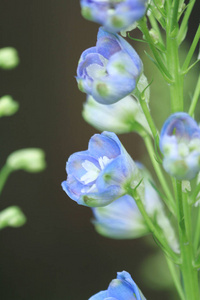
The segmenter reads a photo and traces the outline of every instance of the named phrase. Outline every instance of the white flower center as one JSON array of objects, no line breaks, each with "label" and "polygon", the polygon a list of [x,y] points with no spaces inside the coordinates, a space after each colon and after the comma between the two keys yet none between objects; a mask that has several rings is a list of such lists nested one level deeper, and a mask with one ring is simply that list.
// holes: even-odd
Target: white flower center
[{"label": "white flower center", "polygon": [[82,164],[83,167],[87,172],[81,177],[81,181],[85,183],[83,184],[87,184],[93,181],[97,178],[100,171],[99,168],[98,168],[91,162],[87,160],[85,160]]},{"label": "white flower center", "polygon": [[105,76],[106,74],[106,67],[108,60],[106,58],[99,54],[99,58],[101,61],[103,65],[102,67],[100,64],[95,63],[91,64],[86,68],[88,76],[92,78],[93,80],[98,79]]},{"label": "white flower center", "polygon": [[82,163],[82,167],[86,170],[86,173],[79,179],[85,184],[87,184],[96,180],[99,174],[105,167],[112,159],[107,158],[109,157],[104,156],[102,158],[101,156],[98,160],[100,167],[100,169],[93,163],[87,160],[86,160]]},{"label": "white flower center", "polygon": [[200,140],[197,138],[192,139],[189,143],[186,141],[180,142],[178,145],[178,150],[179,156],[180,154],[183,158],[184,157],[188,156],[191,152],[196,151],[197,151],[199,152],[200,148]]},{"label": "white flower center", "polygon": [[189,155],[189,149],[188,144],[181,142],[183,143],[179,143],[178,146],[178,152],[180,156],[185,157]]}]

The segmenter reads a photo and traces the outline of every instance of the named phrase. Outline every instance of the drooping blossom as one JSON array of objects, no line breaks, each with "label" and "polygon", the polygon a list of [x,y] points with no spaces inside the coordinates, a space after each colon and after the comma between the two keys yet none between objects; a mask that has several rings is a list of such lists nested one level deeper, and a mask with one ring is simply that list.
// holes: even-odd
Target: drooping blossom
[{"label": "drooping blossom", "polygon": [[[124,148],[116,135],[110,132],[104,132],[101,134],[96,134],[89,140],[88,150],[75,153],[70,156],[66,165],[67,176],[67,180],[62,182],[62,187],[69,197],[74,200],[79,204],[94,207],[107,205],[127,193],[126,189],[131,186],[134,188],[142,178],[139,169]],[[144,191],[143,184],[140,184],[138,190],[142,195]]]},{"label": "drooping blossom", "polygon": [[77,73],[77,77],[76,77],[78,84],[80,90],[90,95],[98,102],[102,104],[112,104],[120,100],[131,93],[132,93],[136,86],[136,84],[142,71],[142,63],[139,56],[129,43],[119,35],[110,33],[101,28],[100,28],[98,33],[96,46],[88,49],[83,52],[78,63]]},{"label": "drooping blossom", "polygon": [[147,4],[147,0],[80,0],[82,15],[87,19],[98,23],[105,27],[105,29],[111,32],[118,32],[125,29],[143,17],[146,11]]}]

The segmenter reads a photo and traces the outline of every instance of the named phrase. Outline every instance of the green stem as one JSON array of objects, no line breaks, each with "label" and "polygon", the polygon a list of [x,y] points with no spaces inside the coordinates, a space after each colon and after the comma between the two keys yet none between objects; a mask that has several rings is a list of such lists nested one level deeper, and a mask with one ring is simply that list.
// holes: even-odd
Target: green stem
[{"label": "green stem", "polygon": [[200,208],[199,206],[195,209],[198,209],[198,214],[197,218],[196,227],[195,227],[196,229],[194,235],[194,251],[196,254],[198,249],[200,238]]},{"label": "green stem", "polygon": [[185,300],[185,296],[180,282],[179,276],[178,276],[176,268],[173,262],[166,256],[165,256],[168,266],[169,269],[171,274],[177,291],[181,299],[181,300]]},{"label": "green stem", "polygon": [[171,82],[172,78],[169,71],[168,70],[163,62],[162,58],[160,57],[159,53],[156,48],[149,33],[149,30],[147,26],[146,19],[144,16],[139,22],[139,24],[140,28],[144,35],[146,40],[147,41],[152,52],[157,63],[157,65],[162,74],[162,76],[163,74],[166,81]]},{"label": "green stem", "polygon": [[173,28],[175,28],[171,33],[172,23],[175,22],[175,21],[171,15],[171,10],[169,6],[168,11],[168,21],[166,30],[167,34],[167,55],[168,69],[169,73],[173,75],[173,81],[170,85],[171,103],[171,110],[173,113],[179,111],[183,111],[184,106],[183,101],[183,76],[181,73],[179,65],[179,59],[178,46],[177,37],[178,27],[178,23],[176,20],[176,24],[173,24]]},{"label": "green stem", "polygon": [[140,98],[142,97],[138,96],[139,101],[142,109],[146,118],[152,133],[154,139],[156,142],[156,140],[159,135],[159,134],[156,127],[154,122],[150,113],[149,107],[147,105],[146,101]]},{"label": "green stem", "polygon": [[200,35],[200,25],[199,25],[193,41],[188,53],[185,60],[181,70],[183,74],[186,71],[189,65],[195,50],[197,45],[199,41]]},{"label": "green stem", "polygon": [[153,0],[153,2],[155,6],[160,13],[163,18],[165,19],[166,18],[165,11],[163,8],[163,4],[161,0],[159,4],[157,0]]},{"label": "green stem", "polygon": [[178,14],[179,4],[179,0],[175,0],[174,3],[173,11],[172,15],[171,26],[171,30],[170,30],[171,32],[175,29],[177,28]]},{"label": "green stem", "polygon": [[5,164],[1,170],[0,171],[0,193],[1,195],[4,186],[8,177],[12,171],[9,167]]},{"label": "green stem", "polygon": [[179,236],[181,252],[181,260],[182,258],[181,270],[183,278],[184,290],[186,300],[199,300],[200,298],[198,286],[198,272],[193,266],[194,257],[191,233],[191,213],[189,205],[187,199],[183,199],[182,190],[182,183],[179,181],[176,182],[177,196],[177,208],[179,224]]},{"label": "green stem", "polygon": [[146,223],[146,224],[151,232],[159,242],[161,246],[161,247],[165,253],[175,261],[178,263],[179,262],[179,258],[173,251],[169,246],[165,238],[158,228],[156,227],[147,213],[141,200],[136,190],[134,190],[130,188],[128,193],[135,201]]},{"label": "green stem", "polygon": [[195,109],[196,106],[199,98],[200,92],[200,74],[198,80],[198,81],[196,86],[192,101],[189,109],[189,112],[188,112],[190,116],[193,116]]},{"label": "green stem", "polygon": [[163,48],[165,48],[165,47],[161,33],[158,25],[156,20],[153,15],[154,14],[150,14],[149,16],[149,20],[153,29],[155,30],[158,35],[158,37],[159,41]]},{"label": "green stem", "polygon": [[153,166],[157,176],[164,191],[167,198],[167,200],[164,199],[167,206],[171,212],[175,215],[176,213],[176,209],[175,204],[173,200],[173,196],[166,182],[166,181],[159,164],[158,163],[155,159],[154,153],[155,153],[150,137],[146,135],[146,137],[144,137],[144,141],[148,152]]},{"label": "green stem", "polygon": [[180,45],[180,44],[183,40],[186,34],[187,29],[188,25],[188,21],[194,5],[196,1],[197,0],[190,0],[190,3],[189,3],[184,16],[181,24],[177,39],[178,45]]}]

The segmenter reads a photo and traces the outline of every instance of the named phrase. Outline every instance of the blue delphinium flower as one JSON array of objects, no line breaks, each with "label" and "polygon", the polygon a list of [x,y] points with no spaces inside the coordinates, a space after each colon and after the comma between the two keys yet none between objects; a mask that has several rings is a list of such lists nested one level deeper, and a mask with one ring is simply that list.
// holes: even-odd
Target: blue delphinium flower
[{"label": "blue delphinium flower", "polygon": [[108,300],[106,299],[113,300],[143,300],[147,299],[145,298],[140,290],[133,280],[131,276],[128,272],[124,271],[120,272],[117,272],[117,278],[112,280],[108,287],[108,289],[104,291],[102,291],[96,294],[89,298],[89,300]]},{"label": "blue delphinium flower", "polygon": [[124,195],[124,196],[114,201],[108,205],[104,207],[97,207],[92,209],[95,218],[93,221],[96,231],[100,234],[107,237],[117,239],[131,239],[135,238],[140,237],[150,232],[133,198],[128,195]]},{"label": "blue delphinium flower", "polygon": [[[144,235],[150,233],[149,229],[134,200],[131,196],[126,195],[103,207],[98,207],[92,208],[94,217],[93,223],[97,232],[102,235],[110,238],[117,239],[131,239],[143,236]],[[158,194],[150,182],[152,182],[152,178],[150,174],[145,167],[141,164],[137,162],[137,165],[141,171],[143,177],[144,187],[145,192],[143,198],[141,198],[145,209],[147,213],[162,231],[168,243],[173,250],[178,253],[179,251],[179,246],[176,235],[172,226],[166,214],[161,200]]]},{"label": "blue delphinium flower", "polygon": [[96,46],[88,49],[83,52],[79,61],[77,72],[77,81],[80,90],[92,96],[98,102],[104,104],[111,104],[120,100],[129,94],[135,89],[137,81],[142,71],[142,63],[137,53],[125,39],[116,34],[109,33],[102,28],[100,28],[98,33]]},{"label": "blue delphinium flower", "polygon": [[108,31],[113,32],[118,32],[126,28],[134,23],[144,16],[146,9],[148,0],[81,0],[80,3],[81,3],[82,15],[87,19],[98,23],[104,26]]},{"label": "blue delphinium flower", "polygon": [[165,170],[170,174],[176,178],[180,180],[190,180],[195,177],[200,170],[200,130],[195,120],[186,113],[182,112],[177,112],[169,117],[164,124],[161,132],[160,143],[160,148],[164,156],[163,163]]},{"label": "blue delphinium flower", "polygon": [[[101,134],[96,134],[90,139],[89,143],[88,150],[75,153],[70,156],[66,166],[66,170],[68,175],[67,180],[62,183],[62,187],[69,197],[78,203],[87,206],[105,206],[123,195],[127,193],[125,189],[131,185],[134,188],[142,178],[139,170],[134,162],[126,151],[117,137],[114,133],[104,132]],[[143,186],[142,182],[138,188],[138,192],[142,194],[143,192]]]}]

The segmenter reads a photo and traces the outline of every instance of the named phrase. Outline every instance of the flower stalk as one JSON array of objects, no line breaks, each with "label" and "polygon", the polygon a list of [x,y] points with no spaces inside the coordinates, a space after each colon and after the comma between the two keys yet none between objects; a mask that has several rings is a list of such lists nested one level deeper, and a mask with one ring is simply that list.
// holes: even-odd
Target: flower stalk
[{"label": "flower stalk", "polygon": [[[66,166],[67,178],[62,184],[63,189],[71,199],[84,206],[92,207],[94,218],[93,223],[97,231],[102,235],[113,238],[133,238],[144,235],[150,231],[164,253],[176,288],[181,300],[200,300],[197,265],[199,265],[199,229],[194,233],[192,220],[193,206],[198,205],[199,190],[198,185],[192,192],[193,184],[189,182],[196,178],[200,172],[200,129],[198,124],[193,118],[200,92],[200,76],[194,92],[188,114],[184,112],[184,97],[183,93],[184,77],[198,61],[190,65],[194,53],[200,38],[200,26],[198,28],[193,41],[184,61],[181,67],[179,48],[187,33],[188,21],[196,0],[190,0],[186,7],[183,0],[153,0],[153,4],[137,0],[97,1],[81,0],[82,13],[85,18],[103,25],[98,32],[96,46],[88,49],[83,52],[78,64],[77,75],[77,80],[80,90],[90,95],[84,107],[84,119],[96,128],[106,130],[100,135],[94,135],[89,142],[88,150],[75,153],[70,156]],[[152,53],[149,57],[157,67],[170,89],[170,101],[171,114],[164,123],[160,135],[156,126],[149,107],[149,84],[143,72],[143,65],[139,56],[131,46],[117,33],[129,31],[138,26],[144,37],[143,41],[148,44]],[[135,131],[142,137],[160,185],[158,188],[152,178],[143,172],[141,163],[135,163],[126,151],[115,134]],[[112,297],[118,300],[132,299],[132,295],[124,288],[122,279],[120,274],[121,293],[115,294],[112,281],[107,290],[94,295],[91,299],[103,300]],[[136,101],[134,108],[126,99],[132,95]],[[172,182],[172,188],[167,182],[164,170],[169,174]],[[144,300],[143,295],[134,293],[137,300]],[[199,228],[200,217],[197,217],[196,224]],[[165,203],[168,213],[166,213],[162,201]],[[124,273],[125,277],[132,281],[128,275]],[[146,8],[149,22],[145,16]],[[153,192],[149,192],[149,185]],[[175,228],[171,227],[174,221]],[[178,230],[179,241],[176,234]],[[162,31],[166,33],[165,38]],[[108,132],[110,127],[112,132]]]},{"label": "flower stalk", "polygon": [[176,184],[177,206],[178,217],[179,227],[179,235],[181,251],[181,270],[183,278],[184,291],[186,300],[195,299],[193,300],[198,300],[200,296],[199,292],[198,283],[198,272],[193,265],[194,259],[193,247],[191,233],[191,214],[189,206],[187,199],[184,199],[182,189],[182,182],[177,180]]}]

